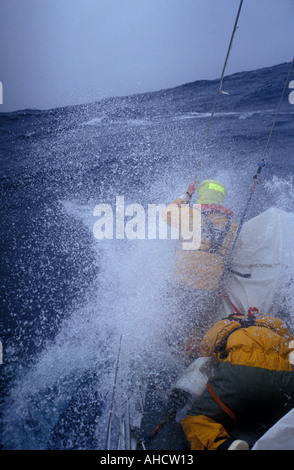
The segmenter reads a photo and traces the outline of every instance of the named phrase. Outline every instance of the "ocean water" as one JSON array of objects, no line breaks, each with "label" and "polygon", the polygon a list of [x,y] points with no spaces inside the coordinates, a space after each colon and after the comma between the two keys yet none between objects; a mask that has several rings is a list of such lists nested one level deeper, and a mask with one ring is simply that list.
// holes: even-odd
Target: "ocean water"
[{"label": "ocean water", "polygon": [[[150,382],[164,396],[170,379],[182,368],[182,360],[174,352],[175,337],[183,325],[169,290],[176,241],[156,239],[96,239],[93,230],[98,217],[92,214],[98,204],[108,204],[115,211],[117,196],[123,197],[125,205],[138,204],[147,212],[148,204],[168,204],[186,190],[190,181],[211,178],[222,180],[228,188],[227,206],[234,210],[236,221],[240,219],[252,186],[252,179],[264,150],[290,65],[283,64],[273,67],[226,76],[222,87],[229,95],[220,95],[206,148],[198,171],[199,158],[219,81],[199,81],[172,89],[132,96],[107,99],[100,102],[49,110],[24,110],[0,115],[2,149],[0,174],[1,190],[1,339],[3,347],[3,363],[1,367],[1,443],[3,449],[105,449],[106,432],[111,406],[116,413],[129,406],[131,415],[141,399],[140,391]],[[248,219],[272,207],[294,213],[293,177],[294,173],[294,107],[288,100],[290,89],[285,95],[266,157],[266,163],[247,215]],[[288,301],[291,310],[294,295],[290,288]],[[118,358],[119,366],[117,377],[115,373]]]}]

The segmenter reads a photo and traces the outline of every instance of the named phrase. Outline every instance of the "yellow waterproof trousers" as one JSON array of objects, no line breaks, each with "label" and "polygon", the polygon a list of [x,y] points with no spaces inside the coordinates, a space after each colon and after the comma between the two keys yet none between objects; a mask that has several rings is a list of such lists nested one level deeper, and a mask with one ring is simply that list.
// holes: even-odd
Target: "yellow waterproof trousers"
[{"label": "yellow waterproof trousers", "polygon": [[202,415],[192,416],[188,415],[182,420],[181,424],[190,445],[191,450],[216,450],[225,440],[230,439],[230,436],[225,429],[221,424],[206,416]]}]

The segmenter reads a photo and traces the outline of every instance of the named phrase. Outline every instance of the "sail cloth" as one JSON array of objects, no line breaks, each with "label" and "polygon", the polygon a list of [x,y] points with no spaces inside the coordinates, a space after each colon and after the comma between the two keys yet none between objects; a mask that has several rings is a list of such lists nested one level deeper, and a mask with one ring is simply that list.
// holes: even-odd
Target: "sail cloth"
[{"label": "sail cloth", "polygon": [[294,409],[292,409],[263,435],[254,445],[251,450],[294,450]]},{"label": "sail cloth", "polygon": [[[259,308],[260,314],[276,316],[287,296],[292,295],[289,291],[294,274],[294,252],[293,248],[294,236],[294,214],[275,208],[271,208],[245,223],[241,231],[232,260],[232,269],[237,272],[252,275],[248,279],[232,273],[226,283],[226,292],[231,301],[237,306],[242,313],[246,314],[250,307]],[[225,307],[226,313],[231,313],[232,307],[227,303]]]}]

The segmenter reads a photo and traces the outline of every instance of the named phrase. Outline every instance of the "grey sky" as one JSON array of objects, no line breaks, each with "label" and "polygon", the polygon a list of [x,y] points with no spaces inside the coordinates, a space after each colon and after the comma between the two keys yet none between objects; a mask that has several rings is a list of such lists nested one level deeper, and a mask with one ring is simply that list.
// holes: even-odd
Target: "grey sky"
[{"label": "grey sky", "polygon": [[[0,106],[0,112],[28,108],[47,108],[95,101],[105,97],[130,94],[168,88],[196,80],[219,78],[223,65],[240,0],[0,0],[0,80],[3,85],[4,104]],[[226,73],[249,70],[291,61],[294,53],[294,0],[244,0],[239,24]]]}]

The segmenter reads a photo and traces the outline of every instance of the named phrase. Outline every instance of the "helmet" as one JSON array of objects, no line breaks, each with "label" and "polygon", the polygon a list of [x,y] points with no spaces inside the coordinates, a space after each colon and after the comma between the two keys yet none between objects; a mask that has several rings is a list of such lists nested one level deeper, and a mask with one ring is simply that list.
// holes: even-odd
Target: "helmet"
[{"label": "helmet", "polygon": [[227,193],[226,188],[223,184],[215,180],[209,179],[204,181],[199,185],[198,191],[197,204],[222,204],[224,201]]}]

